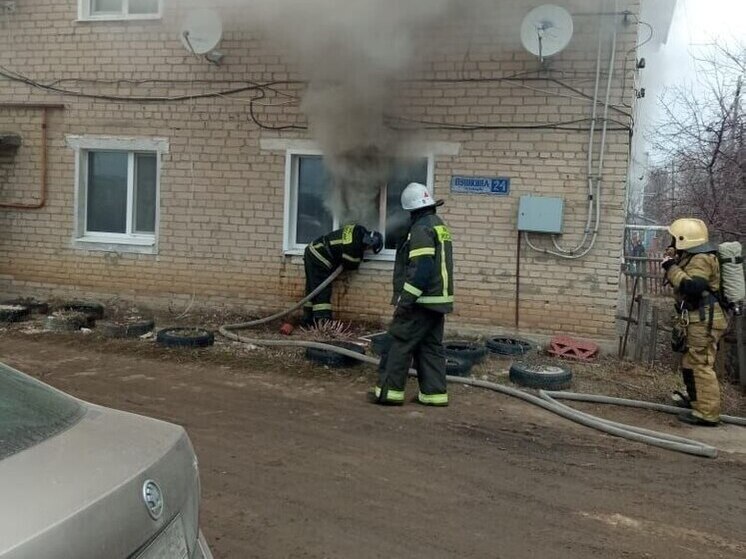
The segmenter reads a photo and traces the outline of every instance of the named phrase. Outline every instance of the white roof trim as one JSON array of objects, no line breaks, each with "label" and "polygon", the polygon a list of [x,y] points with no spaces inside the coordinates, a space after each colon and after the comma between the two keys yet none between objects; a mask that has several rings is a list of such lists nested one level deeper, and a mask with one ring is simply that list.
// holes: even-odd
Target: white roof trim
[{"label": "white roof trim", "polygon": [[104,149],[127,151],[155,151],[161,153],[169,153],[169,142],[167,138],[147,137],[123,137],[88,135],[66,135],[66,142],[69,147],[77,150]]},{"label": "white roof trim", "polygon": [[[460,154],[461,148],[461,143],[457,142],[445,142],[441,141],[433,142],[415,142],[406,143],[401,150],[402,155],[407,155],[418,156],[426,154],[430,154],[444,156],[456,156]],[[298,152],[317,152],[322,153],[319,144],[313,140],[301,139],[269,138],[260,138],[260,149],[264,151],[272,151],[285,152],[289,151]]]}]

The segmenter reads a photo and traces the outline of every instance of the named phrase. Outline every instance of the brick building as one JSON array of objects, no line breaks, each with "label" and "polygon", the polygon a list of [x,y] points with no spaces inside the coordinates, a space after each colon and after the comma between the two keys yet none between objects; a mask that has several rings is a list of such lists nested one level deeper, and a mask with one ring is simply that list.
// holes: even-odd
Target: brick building
[{"label": "brick building", "polygon": [[[303,295],[301,248],[313,235],[339,221],[323,203],[323,152],[308,129],[301,102],[306,78],[292,51],[265,40],[233,18],[225,16],[219,66],[185,50],[178,29],[179,14],[157,0],[21,0],[0,3],[0,131],[21,135],[21,148],[0,151],[0,292],[106,297],[115,295],[144,304],[230,305],[254,312],[279,309]],[[547,334],[561,332],[601,339],[613,338],[630,142],[638,0],[600,2],[560,1],[573,15],[575,33],[566,49],[542,63],[520,45],[518,26],[534,2],[502,2],[494,23],[443,22],[411,72],[397,81],[395,123],[415,131],[377,201],[379,228],[391,231],[398,193],[407,180],[425,181],[446,204],[441,213],[453,231],[456,260],[456,310],[449,323],[455,328],[494,332],[515,329],[518,203],[521,196],[561,197],[564,201],[563,246],[579,245],[586,227],[589,177],[588,154],[596,76],[599,84],[591,182],[595,185],[602,135],[605,139],[598,236],[587,256],[571,260],[536,251],[520,239],[520,331]],[[334,303],[343,318],[386,319],[390,314],[391,250],[336,287]],[[508,195],[459,192],[457,177],[509,177]],[[547,235],[531,235],[532,244],[555,251]],[[606,131],[602,133],[606,85],[610,85]]]}]

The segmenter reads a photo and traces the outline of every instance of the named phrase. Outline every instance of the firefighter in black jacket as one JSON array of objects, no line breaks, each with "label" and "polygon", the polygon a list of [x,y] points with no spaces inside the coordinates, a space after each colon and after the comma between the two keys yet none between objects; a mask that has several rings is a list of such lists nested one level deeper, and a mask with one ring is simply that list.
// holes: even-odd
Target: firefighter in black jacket
[{"label": "firefighter in black jacket", "polygon": [[445,224],[436,214],[436,207],[441,204],[434,202],[425,184],[412,183],[402,192],[402,208],[411,212],[411,226],[408,234],[398,246],[394,274],[394,301],[396,308],[389,330],[392,341],[390,348],[383,359],[379,371],[379,381],[369,395],[375,403],[400,405],[404,402],[406,381],[411,364],[417,370],[419,386],[418,402],[425,405],[448,406],[443,338],[445,314],[452,312],[454,288],[451,233]]},{"label": "firefighter in black jacket", "polygon": [[[369,231],[361,225],[349,224],[342,228],[318,238],[307,246],[304,253],[304,262],[306,278],[306,296],[323,283],[341,264],[347,270],[356,270],[362,262],[365,251],[369,250],[377,254],[383,249],[383,237],[379,232]],[[306,326],[321,320],[332,320],[332,288],[331,284],[305,304],[303,322]]]}]

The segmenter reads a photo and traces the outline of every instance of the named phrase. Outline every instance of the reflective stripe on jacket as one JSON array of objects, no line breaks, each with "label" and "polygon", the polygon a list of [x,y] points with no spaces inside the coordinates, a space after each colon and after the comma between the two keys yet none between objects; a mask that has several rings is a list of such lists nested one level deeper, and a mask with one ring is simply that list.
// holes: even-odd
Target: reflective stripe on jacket
[{"label": "reflective stripe on jacket", "polygon": [[362,261],[365,248],[363,244],[363,239],[367,231],[365,227],[359,225],[349,224],[317,239],[309,245],[310,252],[318,261],[326,267],[334,269],[341,265],[348,270],[358,269]]},{"label": "reflective stripe on jacket", "polygon": [[[442,220],[434,212],[420,216],[412,223],[409,234],[403,242],[398,246],[394,274],[394,298],[398,301],[400,297],[414,297],[416,303],[441,313],[449,313],[453,311],[454,293],[452,239],[450,231]],[[418,277],[418,266],[424,258],[432,259],[434,265],[429,266],[430,271],[429,277],[423,279]]]}]

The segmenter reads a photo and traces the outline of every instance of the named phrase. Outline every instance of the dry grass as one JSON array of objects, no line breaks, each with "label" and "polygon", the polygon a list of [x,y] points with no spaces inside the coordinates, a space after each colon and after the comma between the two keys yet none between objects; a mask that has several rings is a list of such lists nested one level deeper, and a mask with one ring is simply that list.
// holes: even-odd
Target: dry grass
[{"label": "dry grass", "polygon": [[354,331],[351,323],[346,323],[342,321],[332,320],[325,320],[317,322],[312,327],[303,327],[299,328],[300,333],[309,339],[318,340],[337,340],[348,341],[358,337],[358,334]]},{"label": "dry grass", "polygon": [[[312,366],[304,359],[302,350],[291,348],[272,349],[252,347],[216,336],[215,346],[208,349],[172,349],[159,346],[152,340],[117,340],[73,334],[41,332],[42,316],[30,321],[8,325],[0,331],[12,335],[24,332],[29,336],[41,339],[54,339],[56,343],[89,345],[99,351],[111,351],[162,360],[173,360],[179,362],[196,362],[224,366],[247,371],[288,371],[295,375],[319,374],[319,368]],[[518,360],[530,362],[566,366],[574,372],[574,391],[668,403],[672,392],[683,388],[680,373],[676,370],[675,357],[662,351],[658,362],[651,364],[635,364],[607,356],[590,363],[574,362],[535,352]],[[290,340],[356,340],[361,336],[380,330],[378,325],[334,321],[319,328],[297,328]],[[210,313],[194,313],[177,322],[174,314],[164,313],[155,314],[156,326],[204,327],[217,330],[219,325],[230,322],[245,322],[254,318],[226,312],[215,311]],[[473,376],[501,383],[508,383],[508,371],[513,359],[490,354],[486,361],[472,369]],[[723,413],[746,416],[746,397],[742,396],[738,386],[721,381]],[[250,337],[279,339],[279,321],[246,332]],[[128,317],[137,312],[139,316],[153,316],[147,310],[109,305],[107,316]]]},{"label": "dry grass", "polygon": [[[573,371],[574,377],[572,390],[577,392],[601,394],[609,396],[649,401],[666,404],[670,404],[670,397],[674,390],[685,391],[681,376],[671,357],[666,355],[667,361],[650,364],[640,364],[622,361],[612,357],[604,357],[589,363],[584,363],[561,359],[541,353],[535,353],[518,359],[523,362],[567,367]],[[486,362],[479,365],[472,370],[474,376],[501,383],[509,383],[508,373],[512,360],[499,356],[490,356]],[[746,416],[746,397],[741,395],[740,387],[720,379],[723,414]]]}]

